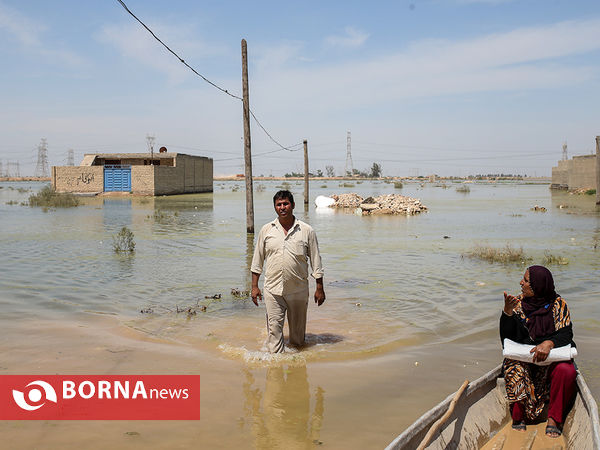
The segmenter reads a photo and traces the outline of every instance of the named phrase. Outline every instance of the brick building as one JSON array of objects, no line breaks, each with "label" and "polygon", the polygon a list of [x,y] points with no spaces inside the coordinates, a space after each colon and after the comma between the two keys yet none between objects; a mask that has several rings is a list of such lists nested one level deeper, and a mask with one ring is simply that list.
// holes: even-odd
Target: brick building
[{"label": "brick building", "polygon": [[557,166],[552,168],[552,188],[573,190],[578,189],[592,189],[596,188],[596,155],[590,155],[575,156],[571,159],[558,161]]},{"label": "brick building", "polygon": [[117,192],[128,192],[141,195],[163,195],[208,192],[213,192],[213,158],[188,155],[180,153],[160,152],[152,155],[144,153],[94,154],[85,154],[80,166],[53,166],[51,178],[53,188],[59,192],[88,193]]}]

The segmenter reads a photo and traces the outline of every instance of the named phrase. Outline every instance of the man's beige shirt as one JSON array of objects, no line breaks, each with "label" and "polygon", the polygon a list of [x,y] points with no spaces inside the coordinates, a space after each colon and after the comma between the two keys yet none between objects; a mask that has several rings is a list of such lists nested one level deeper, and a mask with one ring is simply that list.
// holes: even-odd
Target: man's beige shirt
[{"label": "man's beige shirt", "polygon": [[296,219],[286,235],[277,218],[260,229],[252,261],[251,271],[260,275],[263,271],[263,266],[266,260],[264,288],[274,295],[280,295],[296,293],[308,288],[308,259],[310,259],[312,270],[312,276],[316,279],[322,278],[324,273],[320,256],[316,234],[311,226]]}]

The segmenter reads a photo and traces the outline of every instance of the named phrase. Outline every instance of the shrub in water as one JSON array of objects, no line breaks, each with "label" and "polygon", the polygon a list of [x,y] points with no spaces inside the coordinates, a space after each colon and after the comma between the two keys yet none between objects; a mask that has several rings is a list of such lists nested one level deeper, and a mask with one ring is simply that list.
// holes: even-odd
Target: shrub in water
[{"label": "shrub in water", "polygon": [[47,208],[50,207],[74,207],[79,205],[79,199],[72,194],[68,193],[58,193],[49,186],[46,186],[36,194],[32,194],[29,198],[29,206],[38,206]]},{"label": "shrub in water", "polygon": [[531,258],[526,256],[522,247],[517,249],[511,247],[509,243],[503,248],[494,248],[489,246],[485,246],[477,244],[472,251],[466,253],[466,256],[485,260],[491,263],[498,262],[502,263],[517,262],[523,263]]},{"label": "shrub in water", "polygon": [[124,252],[133,253],[135,249],[134,235],[131,230],[124,226],[116,236],[113,236],[113,248],[115,252],[120,253]]},{"label": "shrub in water", "polygon": [[554,264],[565,265],[569,264],[569,260],[563,257],[554,255],[550,253],[550,252],[546,250],[545,252],[545,256],[543,260],[543,264],[546,265],[552,265]]}]

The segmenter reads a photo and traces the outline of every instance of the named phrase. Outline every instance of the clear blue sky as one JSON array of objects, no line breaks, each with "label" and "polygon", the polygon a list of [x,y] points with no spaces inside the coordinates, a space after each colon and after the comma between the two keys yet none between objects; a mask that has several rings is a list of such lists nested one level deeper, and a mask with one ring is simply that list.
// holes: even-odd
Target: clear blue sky
[{"label": "clear blue sky", "polygon": [[[493,172],[549,175],[567,141],[570,156],[595,152],[594,136],[600,135],[600,2],[596,0],[443,0],[259,2],[127,0],[130,9],[202,75],[236,95],[241,95],[241,38],[248,40],[251,108],[270,134],[286,147],[308,140],[312,172],[331,164],[340,175],[346,162],[346,132],[351,131],[354,168],[369,169],[374,161],[382,165],[384,175],[462,175]],[[77,165],[85,152],[147,152],[146,135],[156,135],[156,144],[172,151],[213,157],[215,175],[243,173],[242,104],[199,79],[161,46],[115,0],[83,1],[0,0],[0,162],[14,172],[17,161],[22,175],[34,174],[40,138],[47,138],[49,165],[66,165],[68,150],[73,148]],[[281,151],[253,121],[251,125],[255,176],[303,171],[302,152]]]}]

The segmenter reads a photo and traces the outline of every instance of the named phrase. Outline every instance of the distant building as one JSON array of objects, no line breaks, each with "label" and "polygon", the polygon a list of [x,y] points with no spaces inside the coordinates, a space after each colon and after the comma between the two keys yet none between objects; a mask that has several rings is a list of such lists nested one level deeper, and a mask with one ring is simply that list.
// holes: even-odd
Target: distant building
[{"label": "distant building", "polygon": [[551,188],[575,190],[576,189],[596,189],[596,154],[589,155],[575,156],[571,159],[558,161],[557,167],[552,167],[552,181]]},{"label": "distant building", "polygon": [[213,192],[213,162],[211,158],[162,151],[152,155],[144,153],[96,154],[85,154],[80,166],[53,166],[51,178],[53,188],[59,192],[96,193],[109,192],[128,192],[141,195],[162,195],[209,192]]}]

